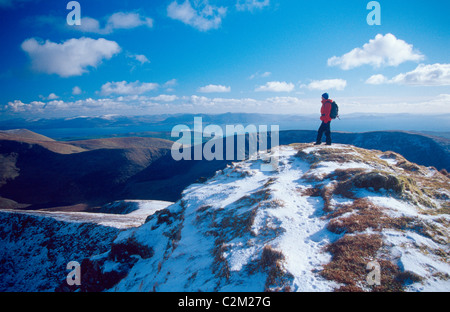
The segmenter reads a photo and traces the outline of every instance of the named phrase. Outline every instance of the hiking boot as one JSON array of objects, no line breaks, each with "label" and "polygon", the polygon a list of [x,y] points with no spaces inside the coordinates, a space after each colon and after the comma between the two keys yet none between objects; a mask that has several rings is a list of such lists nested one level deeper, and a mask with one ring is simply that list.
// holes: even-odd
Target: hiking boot
[{"label": "hiking boot", "polygon": [[315,145],[320,145],[322,144],[317,142],[315,143],[313,144]]},{"label": "hiking boot", "polygon": [[331,143],[326,143],[326,145],[331,146],[333,144]]}]

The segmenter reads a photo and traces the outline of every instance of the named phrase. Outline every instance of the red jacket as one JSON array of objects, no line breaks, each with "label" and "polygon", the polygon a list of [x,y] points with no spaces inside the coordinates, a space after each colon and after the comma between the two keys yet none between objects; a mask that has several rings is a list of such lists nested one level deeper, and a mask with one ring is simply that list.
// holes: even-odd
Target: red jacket
[{"label": "red jacket", "polygon": [[321,120],[326,123],[328,123],[332,120],[330,117],[330,115],[332,107],[332,100],[330,99],[326,100],[322,100],[321,115],[320,120]]}]

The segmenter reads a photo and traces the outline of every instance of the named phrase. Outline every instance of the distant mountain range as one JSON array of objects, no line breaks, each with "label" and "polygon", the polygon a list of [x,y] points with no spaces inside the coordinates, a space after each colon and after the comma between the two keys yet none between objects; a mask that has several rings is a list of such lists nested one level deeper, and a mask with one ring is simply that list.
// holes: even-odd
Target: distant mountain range
[{"label": "distant mountain range", "polygon": [[[227,113],[214,115],[208,114],[184,114],[162,115],[134,116],[108,115],[96,117],[79,117],[46,119],[42,118],[26,119],[21,118],[2,120],[0,124],[0,130],[19,129],[28,129],[56,139],[102,138],[110,136],[125,135],[131,133],[156,132],[170,132],[174,126],[182,124],[192,126],[195,117],[202,117],[204,125],[214,124],[219,126],[240,124],[245,125],[251,124],[258,125],[279,125],[280,130],[317,130],[320,122],[317,115],[281,115],[249,113]],[[347,114],[342,110],[340,119],[332,123],[332,131],[361,132],[391,130],[402,131],[417,131],[450,138],[450,114],[434,115],[388,114]]]},{"label": "distant mountain range", "polygon": [[[116,200],[127,199],[144,199],[177,201],[186,187],[199,180],[205,180],[233,161],[227,160],[186,160],[176,161],[172,158],[170,150],[173,142],[156,138],[130,137],[72,141],[57,141],[27,130],[9,130],[0,132],[0,208],[16,208],[37,209],[57,207],[61,210],[88,210]],[[444,169],[450,172],[450,140],[426,135],[402,132],[383,132],[353,133],[333,133],[334,142],[349,144],[363,148],[397,152],[410,161],[426,166],[433,166],[439,170]],[[281,145],[314,142],[316,131],[281,131],[279,139]]]}]

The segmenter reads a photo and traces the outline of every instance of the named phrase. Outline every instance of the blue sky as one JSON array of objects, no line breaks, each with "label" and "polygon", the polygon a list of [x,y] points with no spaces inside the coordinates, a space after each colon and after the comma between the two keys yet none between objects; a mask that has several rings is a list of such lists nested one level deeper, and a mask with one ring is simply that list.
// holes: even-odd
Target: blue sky
[{"label": "blue sky", "polygon": [[319,110],[321,93],[326,92],[339,103],[344,113],[403,113],[436,114],[450,113],[450,48],[448,16],[450,1],[380,1],[381,25],[368,25],[367,0],[329,1],[271,0],[226,0],[78,1],[81,8],[81,25],[68,26],[67,15],[72,11],[66,8],[69,1],[0,0],[1,43],[0,60],[0,112],[2,118],[27,117],[95,116],[109,114],[139,115],[144,114],[252,112],[262,113],[311,114]]}]

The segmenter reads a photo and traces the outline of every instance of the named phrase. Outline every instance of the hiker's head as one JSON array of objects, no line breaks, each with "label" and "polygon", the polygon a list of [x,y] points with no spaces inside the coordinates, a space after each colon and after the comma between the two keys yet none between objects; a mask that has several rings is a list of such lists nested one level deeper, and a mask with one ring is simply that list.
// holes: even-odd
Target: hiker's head
[{"label": "hiker's head", "polygon": [[324,100],[328,100],[329,98],[329,97],[328,93],[324,93],[322,96],[322,97]]}]

